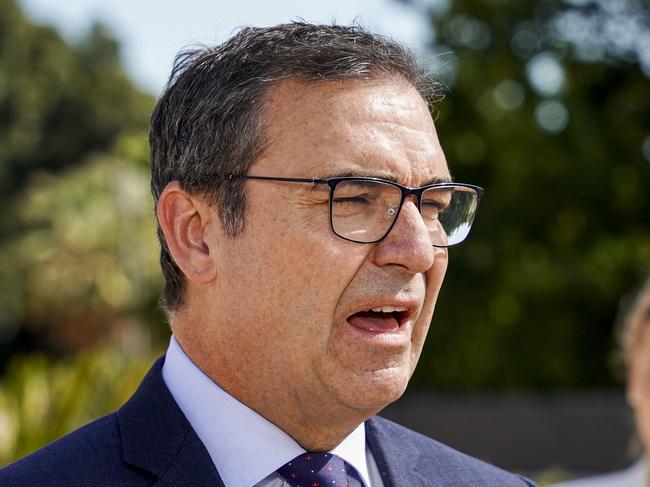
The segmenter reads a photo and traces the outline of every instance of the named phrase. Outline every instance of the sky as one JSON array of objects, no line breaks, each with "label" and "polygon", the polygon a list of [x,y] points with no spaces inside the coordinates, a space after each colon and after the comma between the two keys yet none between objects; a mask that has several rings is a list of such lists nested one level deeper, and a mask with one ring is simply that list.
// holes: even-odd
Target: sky
[{"label": "sky", "polygon": [[298,19],[316,22],[349,24],[355,20],[370,30],[384,34],[402,42],[417,52],[431,39],[431,29],[423,12],[427,5],[445,3],[445,0],[420,0],[415,2],[417,6],[407,6],[395,0],[227,0],[112,0],[19,0],[27,16],[37,23],[54,26],[66,39],[73,41],[81,37],[95,21],[100,20],[121,44],[125,68],[137,85],[155,95],[160,93],[169,75],[174,57],[183,48],[197,43],[212,44],[223,42],[240,26],[266,26]]}]

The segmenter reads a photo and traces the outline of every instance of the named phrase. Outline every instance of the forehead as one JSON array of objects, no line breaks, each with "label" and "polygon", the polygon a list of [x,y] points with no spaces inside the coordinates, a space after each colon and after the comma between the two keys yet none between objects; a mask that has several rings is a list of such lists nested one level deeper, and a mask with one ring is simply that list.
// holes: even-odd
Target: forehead
[{"label": "forehead", "polygon": [[257,174],[270,174],[291,177],[322,177],[353,174],[391,178],[409,186],[423,185],[431,181],[449,177],[447,165],[427,105],[414,87],[400,78],[381,78],[376,80],[330,81],[305,83],[293,80],[284,81],[270,91],[265,102],[265,135],[268,149],[251,171]]}]

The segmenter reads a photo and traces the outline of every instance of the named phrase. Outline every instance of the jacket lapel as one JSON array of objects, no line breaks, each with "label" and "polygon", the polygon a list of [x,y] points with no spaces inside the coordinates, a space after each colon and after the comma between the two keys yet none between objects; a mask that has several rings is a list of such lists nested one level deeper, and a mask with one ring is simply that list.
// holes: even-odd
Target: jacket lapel
[{"label": "jacket lapel", "polygon": [[430,477],[423,476],[418,470],[420,452],[406,439],[396,431],[391,431],[391,424],[375,416],[366,421],[366,439],[379,470],[385,487],[398,487],[407,485],[411,487],[430,485],[435,485]]},{"label": "jacket lapel", "polygon": [[162,365],[165,358],[161,358],[153,366],[133,396],[118,412],[124,461],[150,472],[159,479],[154,485],[161,487],[166,486],[190,485],[198,487],[223,487],[223,483],[206,449],[177,405],[166,386],[162,377]]}]

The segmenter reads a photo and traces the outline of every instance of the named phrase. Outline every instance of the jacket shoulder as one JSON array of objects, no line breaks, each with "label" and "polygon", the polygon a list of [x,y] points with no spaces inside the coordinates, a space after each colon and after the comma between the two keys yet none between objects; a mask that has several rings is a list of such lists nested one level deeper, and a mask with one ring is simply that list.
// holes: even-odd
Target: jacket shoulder
[{"label": "jacket shoulder", "polygon": [[152,484],[148,474],[126,464],[123,460],[121,442],[117,414],[113,413],[86,425],[21,459],[0,469],[0,484],[4,487],[32,486],[37,487],[84,487],[143,486]]},{"label": "jacket shoulder", "polygon": [[533,482],[519,475],[511,473],[461,452],[405,427],[381,417],[374,417],[367,424],[367,432],[372,445],[374,441],[378,446],[373,452],[379,467],[385,461],[387,470],[394,470],[395,459],[402,458],[401,462],[407,462],[423,481],[421,485],[475,485],[501,487],[517,487],[536,486]]}]

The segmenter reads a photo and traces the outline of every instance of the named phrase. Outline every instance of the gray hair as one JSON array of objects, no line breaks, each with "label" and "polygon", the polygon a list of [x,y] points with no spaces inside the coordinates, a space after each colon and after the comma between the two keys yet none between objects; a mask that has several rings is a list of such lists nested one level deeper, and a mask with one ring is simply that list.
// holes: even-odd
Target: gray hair
[{"label": "gray hair", "polygon": [[[414,86],[428,103],[437,93],[437,86],[417,64],[412,53],[392,40],[368,32],[357,26],[317,25],[297,22],[265,28],[244,28],[222,45],[184,51],[177,56],[169,81],[152,114],[150,131],[151,187],[155,205],[165,187],[176,180],[186,192],[200,195],[219,207],[221,221],[228,236],[235,238],[245,229],[246,199],[243,180],[235,180],[224,183],[224,176],[230,174],[245,175],[265,149],[263,101],[270,89],[282,80],[295,79],[307,83],[320,81],[377,79],[386,76],[399,76]],[[161,265],[165,281],[161,302],[168,311],[178,309],[184,301],[185,281],[183,274],[171,257],[159,225],[158,234],[161,245]]]}]

